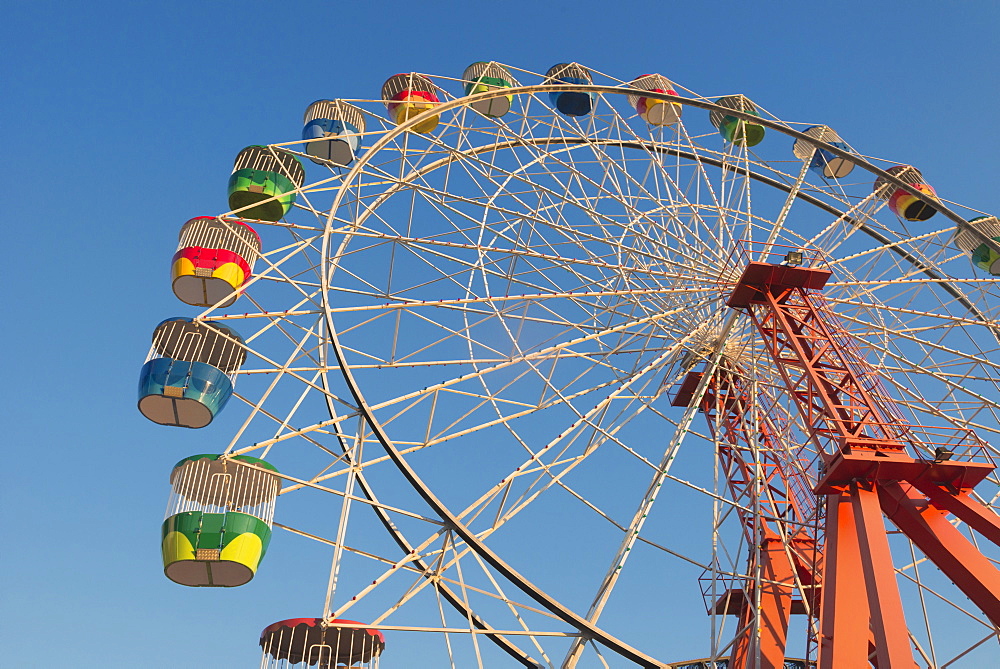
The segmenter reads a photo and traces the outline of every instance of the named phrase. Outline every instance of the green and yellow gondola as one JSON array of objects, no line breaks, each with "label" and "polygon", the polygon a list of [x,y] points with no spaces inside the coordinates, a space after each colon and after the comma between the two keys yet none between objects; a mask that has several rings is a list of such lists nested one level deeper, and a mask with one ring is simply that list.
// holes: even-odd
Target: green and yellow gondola
[{"label": "green and yellow gondola", "polygon": [[266,461],[248,456],[228,456],[204,454],[186,458],[175,465],[170,477],[172,490],[161,532],[161,544],[165,576],[179,584],[192,587],[233,587],[245,584],[253,578],[269,545],[275,501],[280,487],[279,471]]},{"label": "green and yellow gondola", "polygon": [[[995,216],[980,216],[970,220],[966,225],[958,227],[954,240],[955,246],[968,253],[974,265],[994,276],[1000,276],[1000,255],[993,246],[1000,246],[1000,220]],[[992,245],[985,242],[984,237],[996,243]]]},{"label": "green and yellow gondola", "polygon": [[[491,91],[507,89],[519,85],[511,74],[505,67],[494,62],[475,62],[466,68],[463,74],[465,96],[469,96]],[[490,118],[500,118],[510,111],[513,100],[512,94],[473,102],[469,106],[476,111]]]}]

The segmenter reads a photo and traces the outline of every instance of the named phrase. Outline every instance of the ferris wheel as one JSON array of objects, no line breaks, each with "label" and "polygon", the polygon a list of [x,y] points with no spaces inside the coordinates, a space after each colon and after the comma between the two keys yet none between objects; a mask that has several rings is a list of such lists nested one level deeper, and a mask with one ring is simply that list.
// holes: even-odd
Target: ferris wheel
[{"label": "ferris wheel", "polygon": [[[182,586],[236,587],[255,579],[282,579],[282,588],[315,592],[316,608],[268,625],[261,634],[262,667],[406,666],[722,667],[975,666],[1000,653],[999,480],[992,466],[999,434],[1000,221],[941,199],[918,168],[864,156],[825,124],[785,122],[742,94],[703,96],[655,74],[622,80],[570,62],[536,73],[494,63],[474,63],[460,76],[398,74],[385,82],[379,99],[320,100],[307,108],[302,139],[246,147],[235,160],[226,213],[192,218],[183,227],[171,270],[174,294],[195,309],[157,325],[140,381],[140,411],[159,424],[229,432],[221,453],[187,456],[174,468],[163,534],[164,573]],[[293,574],[269,574],[264,554],[303,544],[323,548]]]}]

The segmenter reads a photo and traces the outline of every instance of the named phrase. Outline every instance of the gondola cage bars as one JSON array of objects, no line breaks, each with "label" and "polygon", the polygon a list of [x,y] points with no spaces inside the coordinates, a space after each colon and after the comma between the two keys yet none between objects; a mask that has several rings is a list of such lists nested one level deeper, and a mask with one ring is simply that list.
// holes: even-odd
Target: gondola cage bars
[{"label": "gondola cage bars", "polygon": [[[496,62],[476,62],[467,67],[463,74],[464,92],[467,96],[494,90],[516,87],[518,83],[506,68]],[[514,96],[507,95],[486,100],[481,100],[469,105],[473,109],[487,117],[498,118],[503,116],[510,111]]]},{"label": "gondola cage bars", "polygon": [[[398,125],[428,110],[432,109],[440,103],[438,89],[427,77],[414,73],[403,73],[392,76],[383,84],[381,95],[392,122]],[[425,134],[434,130],[437,126],[440,118],[438,114],[429,116],[409,129],[416,133]]]},{"label": "gondola cage bars", "polygon": [[[737,145],[751,147],[757,145],[764,139],[765,130],[763,126],[723,112],[712,110],[709,115],[711,124],[718,129],[721,135],[726,141]],[[716,104],[724,108],[753,115],[760,116],[756,106],[750,99],[743,95],[726,96],[716,100]]]},{"label": "gondola cage bars", "polygon": [[[873,191],[877,196],[886,201],[889,208],[899,217],[909,221],[926,221],[936,213],[936,209],[905,190],[901,188],[897,188],[880,176],[874,184]],[[936,200],[938,199],[934,188],[925,182],[922,173],[915,167],[911,165],[898,165],[885,170],[889,174],[911,186],[916,190]]]},{"label": "gondola cage bars", "polygon": [[[657,99],[645,97],[628,93],[627,98],[629,103],[637,112],[642,119],[651,125],[658,126],[671,126],[681,119],[682,112],[682,105]],[[677,95],[673,85],[668,79],[658,74],[647,74],[639,77],[632,81],[629,86],[636,89],[671,95]]]},{"label": "gondola cage bars", "polygon": [[[565,115],[575,117],[588,115],[593,111],[596,100],[596,95],[590,92],[578,91],[554,91],[549,94],[551,102],[559,112]],[[544,83],[548,85],[574,84],[581,85],[591,85],[594,81],[589,69],[577,63],[560,63],[553,66],[547,71]]]},{"label": "gondola cage bars", "polygon": [[229,206],[238,217],[276,222],[287,213],[295,202],[295,190],[303,186],[305,175],[304,168],[298,158],[286,151],[267,146],[253,145],[243,149],[236,158],[228,187]]},{"label": "gondola cage bars", "polygon": [[385,648],[384,635],[378,630],[364,628],[362,624],[351,620],[301,618],[281,621],[273,624],[263,630],[259,643],[263,653],[260,669],[290,669],[294,667],[322,669],[332,669],[339,667],[378,669],[380,656]]},{"label": "gondola cage bars", "polygon": [[[825,178],[841,179],[850,174],[854,168],[854,163],[812,143],[804,139],[797,139],[793,144],[793,155],[800,160],[808,162],[811,170]],[[809,137],[834,146],[845,151],[851,150],[830,126],[818,125],[807,128],[803,133]]]}]

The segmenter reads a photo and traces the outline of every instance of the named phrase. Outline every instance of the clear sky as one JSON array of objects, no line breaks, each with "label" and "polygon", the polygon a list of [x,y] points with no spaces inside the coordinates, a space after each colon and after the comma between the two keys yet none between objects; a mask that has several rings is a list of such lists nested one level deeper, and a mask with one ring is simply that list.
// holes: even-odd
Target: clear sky
[{"label": "clear sky", "polygon": [[[180,224],[194,215],[222,212],[233,155],[248,144],[296,140],[306,104],[321,97],[375,97],[387,75],[411,70],[457,75],[473,60],[494,60],[542,72],[556,62],[577,61],[623,78],[656,71],[697,92],[743,92],[783,119],[830,124],[864,153],[917,165],[945,199],[1000,213],[997,52],[1000,6],[994,2],[688,2],[660,1],[548,3],[513,0],[503,3],[411,2],[352,3],[300,2],[36,2],[6,6],[0,126],[8,168],[3,220],[5,256],[3,292],[5,479],[0,491],[5,530],[0,556],[0,635],[4,667],[252,666],[259,629],[274,620],[300,615],[297,600],[285,605],[276,583],[227,593],[179,588],[159,573],[158,537],[171,465],[187,454],[218,451],[230,434],[173,430],[148,423],[135,409],[135,384],[153,326],[168,315],[189,314],[170,293],[165,273]],[[386,667],[420,666],[387,659]]]}]

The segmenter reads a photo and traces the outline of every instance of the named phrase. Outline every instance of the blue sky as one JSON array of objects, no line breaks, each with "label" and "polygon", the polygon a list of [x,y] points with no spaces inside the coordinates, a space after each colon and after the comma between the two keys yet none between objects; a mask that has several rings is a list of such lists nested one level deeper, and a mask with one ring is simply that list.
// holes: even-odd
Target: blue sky
[{"label": "blue sky", "polygon": [[695,91],[746,94],[783,119],[830,124],[863,153],[918,165],[943,197],[986,211],[1000,211],[996,163],[1000,150],[995,118],[1000,105],[995,44],[1000,8],[995,2],[767,2],[494,3],[183,2],[36,2],[6,7],[5,62],[0,112],[10,189],[4,204],[4,304],[6,475],[0,498],[6,522],[0,628],[6,666],[189,666],[193,646],[205,667],[254,662],[257,632],[270,621],[300,615],[292,607],[271,611],[281,594],[262,588],[230,593],[183,590],[160,575],[157,541],[171,464],[190,453],[215,451],[229,434],[159,429],[135,411],[135,383],[153,324],[185,310],[172,298],[165,275],[180,224],[192,216],[220,212],[233,156],[247,144],[296,140],[305,105],[323,97],[375,97],[386,76],[407,70],[457,75],[474,60],[494,60],[542,72],[552,63],[575,60],[623,79],[654,70]]}]

